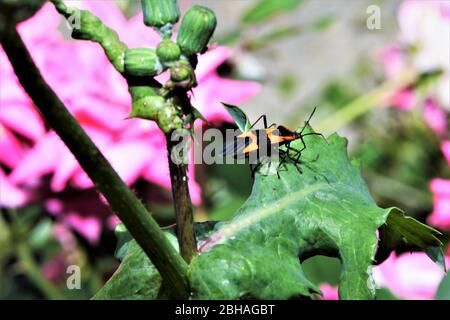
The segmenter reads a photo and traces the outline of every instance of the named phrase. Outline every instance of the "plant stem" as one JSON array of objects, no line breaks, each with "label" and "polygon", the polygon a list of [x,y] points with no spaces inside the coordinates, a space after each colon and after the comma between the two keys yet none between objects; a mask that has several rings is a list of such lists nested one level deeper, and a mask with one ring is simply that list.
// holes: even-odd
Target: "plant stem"
[{"label": "plant stem", "polygon": [[322,133],[326,136],[340,129],[355,119],[371,109],[380,105],[386,104],[395,93],[413,83],[417,78],[417,74],[411,70],[407,70],[394,80],[388,81],[364,95],[359,97],[340,109],[318,125],[315,130]]},{"label": "plant stem", "polygon": [[[194,223],[192,205],[188,187],[188,181],[186,173],[186,164],[183,163],[179,164],[174,163],[171,159],[173,149],[176,145],[176,142],[171,140],[171,132],[166,137],[170,175],[171,177],[172,192],[176,217],[177,231],[177,236],[181,255],[188,264],[197,253],[197,248],[196,237],[194,229]],[[179,106],[182,109],[184,114],[192,114],[192,105],[185,89],[181,88],[175,88],[172,93]]]},{"label": "plant stem", "polygon": [[21,241],[17,246],[17,256],[21,265],[24,269],[28,277],[37,288],[43,293],[46,298],[53,300],[61,300],[65,298],[54,285],[46,279],[42,275],[39,267],[34,260],[32,253],[26,242],[27,241]]},{"label": "plant stem", "polygon": [[171,138],[171,134],[167,134],[166,137],[168,153],[168,159],[171,179],[173,200],[176,215],[177,235],[181,255],[188,264],[197,253],[197,247],[194,229],[194,225],[192,205],[188,187],[188,181],[186,173],[186,164],[176,164],[171,159],[172,149],[177,145]]},{"label": "plant stem", "polygon": [[74,155],[84,170],[92,180],[97,188],[105,197],[113,210],[123,222],[131,234],[146,253],[160,273],[170,289],[173,298],[183,299],[189,296],[187,277],[187,265],[172,246],[148,211],[121,179],[95,145],[61,101],[43,79],[16,29],[14,27],[4,33],[1,42],[8,57],[21,84],[49,124],[55,131]]},{"label": "plant stem", "polygon": [[56,300],[61,300],[65,298],[55,285],[46,279],[42,274],[39,266],[34,259],[32,250],[29,246],[27,236],[29,232],[28,228],[20,221],[15,210],[12,210],[8,212],[11,219],[10,231],[11,243],[16,249],[16,255],[21,268],[29,279],[36,287],[47,299]]}]

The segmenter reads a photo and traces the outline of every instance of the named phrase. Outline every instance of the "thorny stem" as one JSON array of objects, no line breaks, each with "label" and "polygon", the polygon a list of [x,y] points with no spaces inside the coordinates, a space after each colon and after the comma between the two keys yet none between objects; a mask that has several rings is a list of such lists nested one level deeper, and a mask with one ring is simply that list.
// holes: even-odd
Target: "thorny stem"
[{"label": "thorny stem", "polygon": [[189,296],[187,277],[187,265],[172,246],[150,214],[114,170],[106,159],[53,91],[43,79],[16,29],[14,27],[4,33],[1,43],[8,57],[21,84],[49,124],[73,153],[82,167],[92,180],[97,188],[106,198],[114,212],[118,215],[129,231],[149,257],[170,289],[173,298],[183,299]]}]

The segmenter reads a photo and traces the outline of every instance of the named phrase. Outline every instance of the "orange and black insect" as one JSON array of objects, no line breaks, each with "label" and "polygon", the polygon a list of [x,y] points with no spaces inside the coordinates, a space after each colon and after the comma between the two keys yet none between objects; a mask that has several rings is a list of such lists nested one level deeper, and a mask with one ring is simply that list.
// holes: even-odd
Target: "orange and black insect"
[{"label": "orange and black insect", "polygon": [[[306,144],[303,137],[310,135],[321,135],[323,134],[313,132],[303,133],[310,121],[316,109],[314,109],[300,132],[293,131],[282,125],[277,125],[274,123],[268,126],[266,115],[263,115],[255,121],[248,131],[242,133],[236,136],[233,142],[231,142],[224,147],[223,154],[226,156],[232,156],[235,158],[248,158],[253,155],[258,161],[252,168],[252,177],[256,170],[261,166],[263,158],[269,158],[274,154],[278,153],[280,157],[279,168],[289,159],[293,161],[301,174],[301,169],[297,166],[300,162],[301,153],[306,149]],[[290,144],[299,139],[303,146],[299,149],[292,148]],[[264,129],[251,130],[262,118],[264,125]],[[280,146],[285,146],[286,150],[279,149]],[[279,176],[278,169],[277,174]]]}]

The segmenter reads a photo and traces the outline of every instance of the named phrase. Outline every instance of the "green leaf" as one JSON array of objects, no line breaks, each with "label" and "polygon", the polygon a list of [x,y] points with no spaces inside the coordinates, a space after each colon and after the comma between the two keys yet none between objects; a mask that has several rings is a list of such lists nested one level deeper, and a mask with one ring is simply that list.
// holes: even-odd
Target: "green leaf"
[{"label": "green leaf", "polygon": [[256,4],[248,9],[244,14],[242,18],[242,22],[247,23],[257,23],[273,17],[280,14],[280,13],[293,11],[295,9],[304,1],[302,0],[259,0]]},{"label": "green leaf", "polygon": [[[251,196],[230,221],[216,224],[214,233],[199,244],[202,254],[193,259],[189,268],[189,277],[194,299],[232,299],[243,298],[270,299],[285,299],[297,297],[311,297],[320,290],[303,274],[301,262],[313,256],[322,255],[340,258],[342,266],[339,287],[340,299],[374,299],[375,291],[371,270],[377,245],[376,230],[388,221],[388,226],[395,220],[396,229],[386,227],[386,231],[401,234],[409,243],[422,249],[428,249],[441,243],[435,237],[436,231],[410,218],[405,219],[399,209],[393,208],[383,209],[378,207],[372,198],[360,173],[358,161],[349,161],[346,150],[347,140],[334,134],[327,141],[316,135],[305,136],[307,148],[302,155],[300,167],[302,175],[291,162],[280,170],[280,180],[274,175],[257,174]],[[382,242],[382,250],[389,251],[391,247]],[[300,148],[302,143],[292,143],[293,147]],[[412,227],[416,232],[407,232]]]},{"label": "green leaf", "polygon": [[224,103],[222,103],[226,108],[229,113],[233,119],[238,128],[243,132],[245,132],[249,130],[251,126],[251,124],[247,116],[239,107]]},{"label": "green leaf", "polygon": [[[116,255],[121,258],[122,262],[113,275],[95,295],[92,299],[99,300],[107,300],[111,299],[118,300],[141,300],[156,299],[160,290],[162,280],[157,270],[150,261],[148,257],[132,237],[125,231],[121,234],[122,240],[126,237],[132,239],[124,243],[119,239],[119,246],[116,251]],[[166,235],[174,247],[178,248],[176,237],[167,231]]]},{"label": "green leaf", "polygon": [[199,110],[194,107],[192,107],[192,113],[194,117],[194,120],[199,119],[206,123],[208,123],[208,122],[204,116],[203,116]]},{"label": "green leaf", "polygon": [[401,299],[393,294],[389,289],[385,288],[378,288],[380,289],[376,289],[376,300],[401,300]]},{"label": "green leaf", "polygon": [[136,243],[133,239],[131,235],[126,228],[122,223],[121,223],[116,226],[116,227],[114,232],[117,239],[117,241],[116,250],[114,255],[118,260],[123,261],[126,255],[129,251],[130,247],[135,248]]},{"label": "green leaf", "polygon": [[375,259],[378,264],[381,263],[389,257],[390,252],[397,248],[400,248],[411,251],[425,251],[430,258],[444,269],[445,269],[445,265],[444,254],[442,250],[442,242],[436,237],[442,234],[434,229],[426,225],[419,222],[411,217],[405,216],[403,212],[397,209],[392,212],[388,217],[386,222],[379,230],[380,245],[377,251]]},{"label": "green leaf", "polygon": [[[145,253],[131,236],[123,224],[119,224],[116,228],[115,232],[118,242],[115,255],[121,262],[120,266],[106,283],[95,295],[92,299],[101,300],[113,299],[116,300],[141,300],[156,299],[159,297],[162,280],[157,270],[153,265]],[[208,236],[216,222],[196,223],[195,229],[198,241],[201,241],[204,237]],[[178,243],[172,227],[165,232],[172,245],[178,250]]]},{"label": "green leaf", "polygon": [[442,280],[437,291],[435,298],[435,300],[450,300],[450,273],[447,273],[443,279]]}]

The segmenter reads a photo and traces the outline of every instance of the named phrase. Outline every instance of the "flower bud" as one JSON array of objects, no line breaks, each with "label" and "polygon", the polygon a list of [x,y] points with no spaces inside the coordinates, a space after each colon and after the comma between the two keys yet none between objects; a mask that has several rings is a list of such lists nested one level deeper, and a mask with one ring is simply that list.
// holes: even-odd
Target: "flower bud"
[{"label": "flower bud", "polygon": [[180,13],[179,8],[177,4],[177,0],[142,0],[142,5],[145,25],[152,27],[160,28],[165,26],[168,24],[174,25],[179,19]]},{"label": "flower bud", "polygon": [[181,51],[178,45],[169,39],[166,39],[161,42],[157,45],[156,53],[158,57],[163,64],[165,64],[177,61],[180,57],[181,53]]},{"label": "flower bud", "polygon": [[177,41],[183,53],[188,56],[204,52],[211,37],[215,29],[217,22],[215,15],[213,11],[205,7],[194,5],[184,14],[177,37]]},{"label": "flower bud", "polygon": [[124,59],[125,72],[130,75],[135,76],[154,76],[162,72],[163,68],[158,58],[154,49],[148,48],[135,48],[126,50],[125,54]]},{"label": "flower bud", "polygon": [[186,89],[190,89],[196,86],[197,84],[195,73],[193,69],[188,61],[176,61],[170,69],[170,80],[166,86],[170,88],[180,87]]}]

